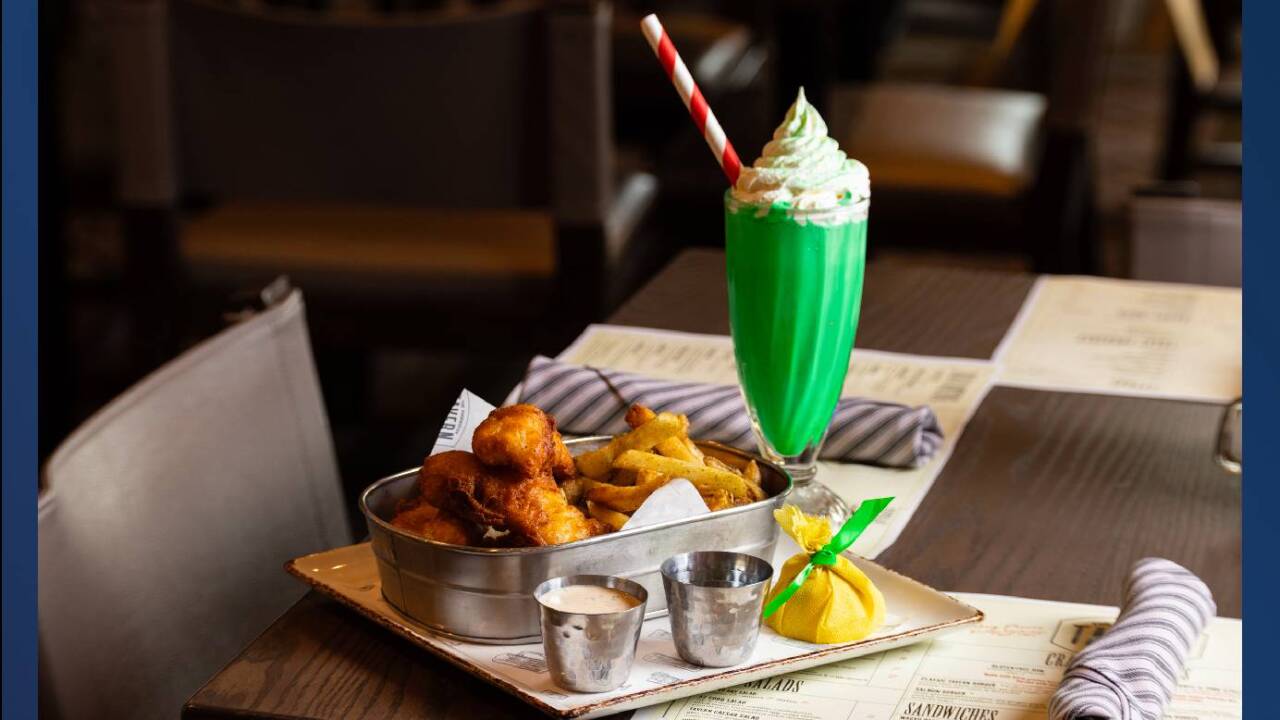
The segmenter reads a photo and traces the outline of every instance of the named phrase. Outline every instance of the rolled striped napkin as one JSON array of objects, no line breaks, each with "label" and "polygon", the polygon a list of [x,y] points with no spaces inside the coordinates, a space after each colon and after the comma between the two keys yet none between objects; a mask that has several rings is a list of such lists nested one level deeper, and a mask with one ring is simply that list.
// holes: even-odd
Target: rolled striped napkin
[{"label": "rolled striped napkin", "polygon": [[[520,391],[520,401],[536,405],[554,416],[561,431],[571,435],[616,434],[626,431],[625,412],[632,403],[641,403],[657,411],[681,413],[689,417],[691,437],[716,441],[747,450],[757,449],[746,408],[737,386],[661,380],[619,371],[570,364],[539,356],[531,362]],[[820,458],[832,460],[875,464],[892,467],[917,467],[931,458],[942,444],[942,433],[934,413],[927,407],[911,407],[847,397],[838,402]]]},{"label": "rolled striped napkin", "polygon": [[1126,583],[1124,604],[1115,623],[1104,634],[1074,657],[1048,707],[1051,720],[1159,720],[1176,687],[1190,649],[1217,611],[1211,592],[1199,578],[1176,563],[1161,558],[1146,558],[1136,563]]}]

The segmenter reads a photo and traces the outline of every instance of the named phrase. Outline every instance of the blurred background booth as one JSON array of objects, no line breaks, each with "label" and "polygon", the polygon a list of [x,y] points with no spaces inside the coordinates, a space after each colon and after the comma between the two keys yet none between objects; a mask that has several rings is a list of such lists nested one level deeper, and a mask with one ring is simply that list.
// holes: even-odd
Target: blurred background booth
[{"label": "blurred background booth", "polygon": [[[691,2],[613,0],[53,0],[41,4],[45,128],[41,132],[41,447],[46,455],[84,419],[146,374],[221,327],[223,316],[282,274],[307,293],[318,373],[347,492],[389,468],[415,463],[461,386],[499,402],[536,353],[554,354],[588,322],[601,320],[684,247],[723,245],[723,180],[638,29],[639,17],[657,11],[745,162],[752,161],[801,85],[843,148],[869,165],[873,186],[869,244],[874,263],[954,266],[1201,282],[1237,283],[1240,109],[1239,0],[698,0]],[[1219,264],[1206,276],[1205,252]]]},{"label": "blurred background booth", "polygon": [[[136,281],[139,318],[155,313],[158,331],[184,320],[173,303],[194,297],[188,290],[208,291],[214,299],[286,272],[314,298],[319,343],[360,348],[373,344],[458,347],[492,344],[521,347],[556,342],[555,320],[591,318],[623,287],[604,280],[618,270],[655,187],[651,176],[618,174],[612,142],[609,70],[610,8],[595,3],[510,3],[464,12],[409,13],[357,18],[292,9],[180,0],[110,5],[114,88],[128,115],[120,126],[119,197],[126,216],[126,270]],[[152,332],[142,332],[146,347],[166,351]]]}]

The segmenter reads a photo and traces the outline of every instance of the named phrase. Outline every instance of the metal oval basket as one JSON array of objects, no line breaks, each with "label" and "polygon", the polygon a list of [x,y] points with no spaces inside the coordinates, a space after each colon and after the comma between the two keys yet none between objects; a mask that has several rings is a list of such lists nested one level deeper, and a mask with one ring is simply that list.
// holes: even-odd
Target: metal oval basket
[{"label": "metal oval basket", "polygon": [[[659,567],[671,555],[694,550],[721,550],[743,552],[771,561],[779,533],[772,512],[783,504],[793,485],[785,470],[753,454],[712,442],[696,443],[714,453],[755,460],[761,469],[761,486],[769,496],[764,500],[691,518],[620,531],[561,545],[510,549],[461,546],[427,540],[394,527],[389,523],[399,502],[416,495],[417,468],[376,481],[360,495],[360,508],[367,521],[385,599],[403,614],[438,633],[466,641],[495,644],[537,643],[540,637],[537,605],[530,593],[545,579],[571,574],[600,574],[620,576],[641,584],[649,593],[647,618],[665,616],[667,609]],[[611,440],[607,437],[590,437],[565,442],[574,456],[597,448]]]}]

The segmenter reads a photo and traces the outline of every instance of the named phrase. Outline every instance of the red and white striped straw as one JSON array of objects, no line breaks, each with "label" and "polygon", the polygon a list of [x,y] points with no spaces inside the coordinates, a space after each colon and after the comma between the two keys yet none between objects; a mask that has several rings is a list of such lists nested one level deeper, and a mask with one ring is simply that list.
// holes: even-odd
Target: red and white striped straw
[{"label": "red and white striped straw", "polygon": [[740,160],[695,82],[687,67],[677,52],[670,38],[655,15],[650,13],[641,22],[643,32],[684,103],[690,114],[721,166],[731,185],[736,184],[741,168]]}]

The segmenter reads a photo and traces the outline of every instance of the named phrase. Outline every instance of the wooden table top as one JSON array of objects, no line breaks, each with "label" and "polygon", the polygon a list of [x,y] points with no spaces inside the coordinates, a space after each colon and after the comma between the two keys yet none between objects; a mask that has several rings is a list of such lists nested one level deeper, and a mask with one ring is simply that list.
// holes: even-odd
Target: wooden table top
[{"label": "wooden table top", "polygon": [[[934,486],[896,543],[878,561],[940,589],[1116,605],[1127,568],[1140,557],[1158,555],[1182,563],[1205,580],[1215,595],[1221,616],[1241,616],[1241,482],[1214,462],[1222,406],[1212,404],[994,387],[980,406]],[[313,592],[292,608],[190,699],[183,718],[518,718],[534,714],[526,706]],[[873,265],[867,273],[858,347],[919,354],[989,358],[1033,284],[1033,276],[980,271]],[[710,333],[728,333],[723,254],[715,250],[686,251],[610,318],[616,324]]]}]

